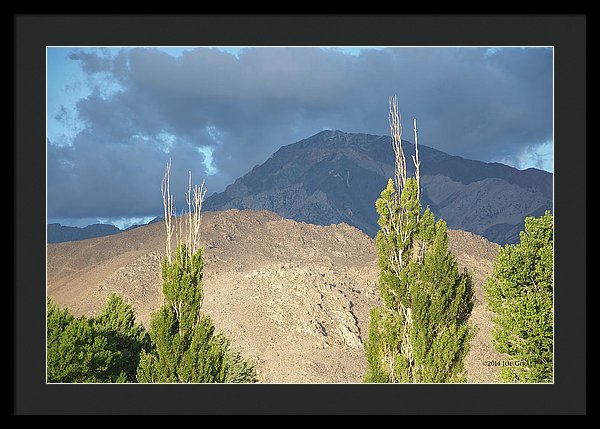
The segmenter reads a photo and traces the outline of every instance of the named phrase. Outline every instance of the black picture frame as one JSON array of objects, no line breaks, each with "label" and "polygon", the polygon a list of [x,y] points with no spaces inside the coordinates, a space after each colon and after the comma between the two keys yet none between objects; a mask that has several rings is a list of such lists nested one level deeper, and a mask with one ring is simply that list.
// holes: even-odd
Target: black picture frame
[{"label": "black picture frame", "polygon": [[[586,414],[586,102],[586,15],[40,15],[13,15],[14,33],[14,280],[13,289],[14,311],[14,414],[24,414]],[[50,385],[45,382],[46,196],[45,70],[46,46],[112,46],[116,45],[209,45],[232,46],[306,45],[351,46],[553,46],[555,63],[554,92],[555,269],[555,383],[550,385],[148,385]]]}]

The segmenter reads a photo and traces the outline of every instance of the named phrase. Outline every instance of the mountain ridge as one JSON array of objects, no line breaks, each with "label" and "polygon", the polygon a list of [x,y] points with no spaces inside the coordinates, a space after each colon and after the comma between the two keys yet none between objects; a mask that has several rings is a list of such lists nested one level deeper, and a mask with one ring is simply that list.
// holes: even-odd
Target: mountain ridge
[{"label": "mountain ridge", "polygon": [[[379,136],[371,134],[324,130],[311,137],[281,147],[267,160],[236,180],[222,192],[213,194],[205,200],[206,210],[246,209],[255,210],[269,210],[292,219],[323,225],[345,222],[357,227],[372,237],[378,229],[374,204],[389,177],[393,176],[394,157],[389,136]],[[423,206],[429,205],[436,216],[445,219],[451,228],[462,229],[482,235],[499,244],[516,242],[525,216],[541,213],[552,207],[552,174],[535,168],[520,170],[497,162],[489,163],[463,158],[420,144],[421,172],[423,187]],[[414,174],[414,167],[410,161],[415,145],[403,140],[403,148],[407,161],[408,175]],[[465,222],[465,210],[469,208],[473,211],[484,214],[485,218],[474,216],[472,221]],[[438,191],[440,187],[452,188],[453,192],[440,195]]]},{"label": "mountain ridge", "polygon": [[121,229],[112,224],[91,224],[84,227],[66,226],[59,223],[51,223],[47,224],[47,243],[59,243],[64,242],[85,240],[93,238],[97,238],[120,233],[142,226],[151,224],[163,220],[159,217],[157,217],[144,224],[136,224],[124,229]]}]

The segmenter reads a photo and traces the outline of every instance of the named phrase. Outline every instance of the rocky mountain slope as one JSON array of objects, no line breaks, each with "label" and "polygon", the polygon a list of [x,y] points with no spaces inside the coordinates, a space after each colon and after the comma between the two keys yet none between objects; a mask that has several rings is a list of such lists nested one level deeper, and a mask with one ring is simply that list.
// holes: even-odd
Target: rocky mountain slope
[{"label": "rocky mountain slope", "polygon": [[[390,137],[346,133],[339,131],[323,131],[307,139],[282,147],[265,162],[237,180],[223,192],[211,195],[204,204],[207,210],[245,209],[273,211],[287,218],[323,225],[335,224],[343,222],[355,226],[373,237],[377,230],[377,214],[373,206],[389,177],[393,176],[393,154]],[[498,163],[485,163],[450,155],[420,144],[421,171],[424,205],[429,205],[436,216],[445,219],[450,228],[474,232],[500,244],[516,242],[525,217],[531,215],[538,216],[552,207],[552,174],[532,168],[523,171]],[[414,145],[405,141],[403,146],[406,156],[409,173],[414,172],[411,157],[414,153]]]},{"label": "rocky mountain slope", "polygon": [[[226,332],[235,346],[256,363],[259,381],[267,383],[360,383],[367,365],[362,344],[368,334],[369,310],[379,303],[375,241],[354,227],[344,224],[321,226],[292,221],[270,212],[229,210],[224,212],[208,212],[204,214],[201,234],[206,253],[203,310],[213,318],[218,329]],[[111,292],[118,292],[132,303],[138,319],[148,327],[150,316],[162,304],[160,266],[164,253],[164,224],[154,223],[115,235],[81,241],[47,245],[47,294],[61,305],[66,305],[77,314],[97,315]],[[486,360],[499,359],[490,343],[491,321],[482,298],[481,283],[490,272],[498,247],[484,238],[464,231],[450,231],[450,245],[460,265],[472,271],[477,285],[476,303],[471,320],[479,328],[466,362],[469,382],[497,382],[497,368],[484,365]]]}]

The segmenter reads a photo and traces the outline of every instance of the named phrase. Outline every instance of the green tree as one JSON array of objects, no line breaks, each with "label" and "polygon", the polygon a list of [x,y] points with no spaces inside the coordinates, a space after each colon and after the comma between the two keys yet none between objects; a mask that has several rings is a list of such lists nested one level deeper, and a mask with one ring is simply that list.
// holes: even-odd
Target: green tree
[{"label": "green tree", "polygon": [[422,212],[419,188],[419,166],[418,149],[415,120],[415,177],[407,178],[403,151],[401,145],[401,130],[396,98],[390,101],[390,118],[393,146],[396,157],[395,181],[390,180],[376,203],[380,228],[376,237],[380,269],[379,284],[383,305],[372,310],[368,341],[365,348],[369,366],[364,378],[365,382],[465,382],[464,362],[474,330],[468,321],[473,305],[473,290],[471,276],[465,271],[459,272],[455,258],[447,249],[448,236],[446,223],[442,220],[436,221],[429,208]]},{"label": "green tree", "polygon": [[165,257],[162,268],[165,303],[152,317],[150,333],[155,348],[151,353],[142,352],[140,364],[137,373],[138,381],[143,382],[192,382],[199,383],[222,382],[256,382],[256,375],[252,365],[231,349],[229,341],[221,334],[216,334],[214,326],[209,316],[201,314],[202,290],[203,248],[199,249],[192,255],[186,250],[186,244],[179,244],[176,250],[174,260],[171,264]]},{"label": "green tree", "polygon": [[464,382],[464,359],[468,351],[473,329],[468,322],[473,305],[473,292],[471,276],[465,271],[460,273],[454,256],[447,249],[447,227],[443,220],[436,221],[428,207],[420,216],[421,207],[416,197],[416,179],[410,178],[406,182],[399,206],[394,203],[394,186],[391,179],[377,202],[381,229],[377,235],[377,244],[380,270],[379,285],[383,306],[372,310],[366,352],[369,364],[365,378],[366,382]]},{"label": "green tree", "polygon": [[217,334],[210,317],[201,313],[203,295],[202,282],[204,264],[203,249],[199,245],[198,235],[200,218],[200,211],[203,198],[202,188],[195,187],[193,200],[191,194],[191,179],[187,199],[189,207],[186,230],[180,233],[174,256],[170,251],[170,238],[174,229],[172,225],[172,203],[168,188],[170,166],[169,162],[163,182],[163,199],[165,206],[165,221],[167,229],[166,255],[162,263],[162,272],[164,303],[152,317],[150,335],[155,347],[151,352],[142,352],[136,378],[141,382],[192,382],[199,383],[222,382],[256,382],[256,375],[253,365],[242,358],[240,354],[231,349],[229,341],[221,334]]},{"label": "green tree", "polygon": [[136,376],[142,350],[150,350],[151,346],[151,342],[148,333],[141,324],[135,324],[135,315],[132,306],[126,303],[120,295],[113,293],[109,297],[106,305],[101,314],[97,318],[93,319],[93,325],[95,330],[102,333],[107,339],[111,349],[119,352],[119,355],[115,356],[114,366],[119,373],[123,372],[128,382],[137,382]]},{"label": "green tree", "polygon": [[520,242],[500,249],[492,274],[484,286],[487,299],[488,308],[495,313],[493,336],[493,343],[497,351],[507,354],[510,358],[511,365],[503,366],[500,375],[503,380],[509,382],[553,382],[553,215],[547,210],[540,218],[530,217],[525,218],[525,230],[520,232]]},{"label": "green tree", "polygon": [[117,364],[121,357],[121,353],[112,347],[112,343],[102,330],[97,329],[93,320],[84,317],[76,318],[65,308],[61,310],[52,300],[48,298],[47,307],[47,382],[81,383],[86,382],[126,382],[126,374],[122,372]]}]

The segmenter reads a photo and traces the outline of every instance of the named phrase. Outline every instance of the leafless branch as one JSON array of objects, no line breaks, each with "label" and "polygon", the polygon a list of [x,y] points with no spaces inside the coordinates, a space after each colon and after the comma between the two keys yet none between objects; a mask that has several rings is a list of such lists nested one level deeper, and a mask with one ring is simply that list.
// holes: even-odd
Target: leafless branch
[{"label": "leafless branch", "polygon": [[406,180],[406,162],[402,147],[402,136],[401,115],[398,109],[397,95],[389,98],[390,109],[389,118],[390,130],[392,139],[392,143],[395,156],[395,173],[394,182],[396,189],[395,197],[398,202]]},{"label": "leafless branch", "polygon": [[186,231],[185,244],[190,257],[200,248],[200,226],[202,218],[202,207],[206,192],[204,181],[202,181],[201,185],[192,185],[192,175],[190,170],[188,177],[188,189],[186,195],[186,201],[188,208],[185,218],[187,222]]},{"label": "leafless branch", "polygon": [[192,221],[191,246],[192,254],[198,250],[200,246],[200,226],[202,219],[202,207],[206,192],[204,181],[203,180],[200,186],[194,184],[193,191],[193,214]]},{"label": "leafless branch", "polygon": [[416,156],[412,156],[413,162],[415,166],[415,176],[417,184],[417,198],[420,199],[420,164],[418,147],[417,124],[417,120],[413,118],[414,130],[415,155]]},{"label": "leafless branch", "polygon": [[170,179],[171,161],[170,158],[166,165],[165,172],[161,184],[161,191],[163,199],[164,214],[164,218],[166,230],[166,235],[165,250],[168,261],[171,262],[171,241],[174,229],[172,218],[173,212],[173,198],[170,192]]},{"label": "leafless branch", "polygon": [[188,189],[186,195],[187,212],[184,208],[179,217],[176,215],[174,199],[170,192],[170,182],[171,160],[167,162],[164,176],[161,183],[161,191],[163,199],[165,225],[167,232],[165,248],[168,261],[172,263],[172,257],[171,244],[173,235],[175,232],[177,245],[184,243],[189,256],[193,255],[200,247],[200,226],[202,218],[202,205],[207,191],[203,180],[200,186],[192,184],[192,175],[189,171],[188,182]]}]

